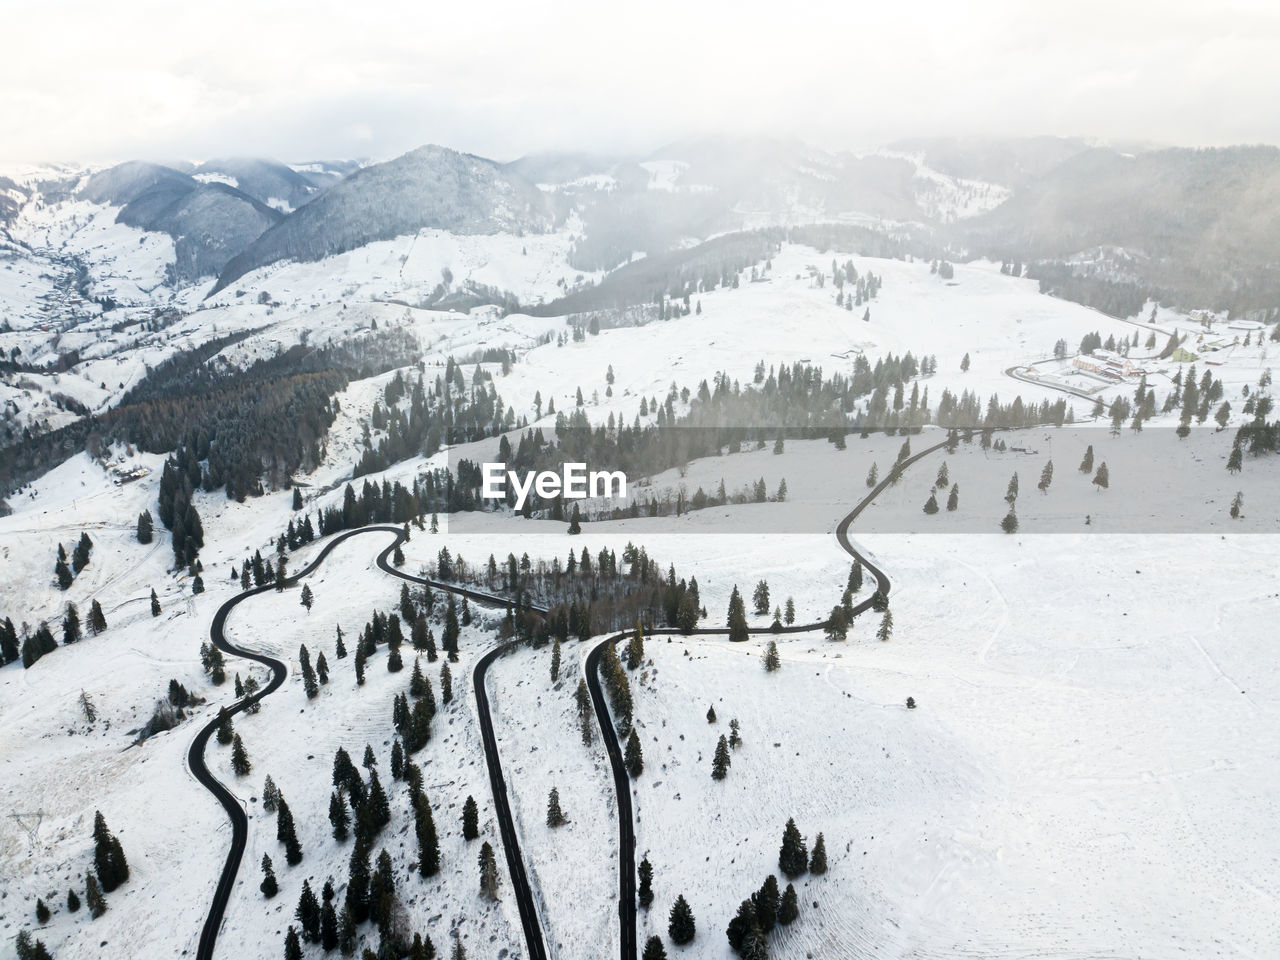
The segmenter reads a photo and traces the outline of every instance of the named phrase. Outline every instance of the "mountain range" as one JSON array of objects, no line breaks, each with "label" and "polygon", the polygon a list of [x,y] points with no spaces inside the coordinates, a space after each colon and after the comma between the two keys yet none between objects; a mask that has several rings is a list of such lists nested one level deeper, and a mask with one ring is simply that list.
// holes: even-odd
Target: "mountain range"
[{"label": "mountain range", "polygon": [[[506,164],[429,144],[385,162],[285,164],[259,158],[223,158],[192,165],[131,161],[71,180],[55,178],[38,186],[47,202],[67,195],[116,208],[118,222],[174,238],[174,283],[210,282],[214,293],[256,269],[281,261],[315,261],[374,242],[433,229],[459,235],[538,234],[570,227],[573,233],[572,267],[586,271],[611,271],[640,255],[655,256],[746,229],[844,223],[923,239],[917,255],[1060,262],[1081,275],[1133,284],[1181,306],[1253,308],[1272,305],[1278,293],[1273,250],[1280,248],[1280,151],[1272,147],[1124,150],[1071,138],[1039,137],[1002,140],[943,138],[905,140],[868,154],[832,153],[790,140],[706,138],[673,143],[645,157],[567,152],[533,155]],[[0,179],[0,231],[36,187]]]}]

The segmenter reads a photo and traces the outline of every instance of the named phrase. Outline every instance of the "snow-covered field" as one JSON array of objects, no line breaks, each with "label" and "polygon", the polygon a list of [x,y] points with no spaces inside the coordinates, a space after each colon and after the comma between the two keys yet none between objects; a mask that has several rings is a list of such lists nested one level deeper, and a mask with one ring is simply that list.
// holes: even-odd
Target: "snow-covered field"
[{"label": "snow-covered field", "polygon": [[[874,622],[859,622],[843,645],[807,635],[780,639],[783,668],[773,675],[761,669],[761,637],[739,646],[717,640],[649,641],[647,679],[635,697],[647,768],[635,785],[638,851],[655,865],[655,903],[644,929],[665,934],[666,910],[683,892],[700,924],[692,956],[725,957],[724,928],[736,908],[777,866],[783,826],[792,815],[810,842],[823,831],[831,867],[827,876],[796,883],[802,907],[798,921],[775,941],[777,956],[1097,957],[1272,956],[1280,943],[1275,922],[1277,841],[1270,787],[1279,773],[1275,727],[1280,691],[1267,622],[1278,595],[1253,572],[1275,561],[1269,539],[1245,537],[1006,537],[1000,535],[875,537],[868,541],[893,575],[894,635],[888,644],[873,639]],[[724,783],[710,779],[710,756],[732,717],[740,719],[744,742]],[[704,714],[713,704],[719,723],[709,726]]]}]

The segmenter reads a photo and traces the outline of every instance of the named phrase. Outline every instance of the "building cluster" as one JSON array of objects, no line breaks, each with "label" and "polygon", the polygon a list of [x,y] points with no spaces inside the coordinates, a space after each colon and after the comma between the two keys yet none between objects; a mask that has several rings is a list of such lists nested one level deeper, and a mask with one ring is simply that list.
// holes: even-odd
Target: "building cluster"
[{"label": "building cluster", "polygon": [[1073,366],[1084,371],[1118,382],[1130,377],[1143,375],[1147,372],[1140,364],[1115,352],[1103,349],[1096,349],[1090,354],[1077,355],[1073,360]]}]

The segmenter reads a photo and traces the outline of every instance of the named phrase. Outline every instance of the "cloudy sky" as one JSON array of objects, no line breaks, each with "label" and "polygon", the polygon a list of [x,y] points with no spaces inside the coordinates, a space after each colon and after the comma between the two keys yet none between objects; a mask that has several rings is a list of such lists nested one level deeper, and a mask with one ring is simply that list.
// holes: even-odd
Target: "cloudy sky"
[{"label": "cloudy sky", "polygon": [[1269,0],[1031,3],[1020,0],[917,0],[913,2],[649,2],[617,4],[571,0],[549,4],[488,0],[467,3],[225,0],[205,4],[119,0],[3,0],[0,15],[6,37],[0,71],[0,161],[157,159],[252,153],[289,159],[391,156],[428,141],[504,159],[554,148],[644,151],[681,136],[727,133],[795,136],[832,148],[866,148],[903,136],[946,134],[1014,135],[1049,133],[1197,145],[1280,141],[1280,5]]}]

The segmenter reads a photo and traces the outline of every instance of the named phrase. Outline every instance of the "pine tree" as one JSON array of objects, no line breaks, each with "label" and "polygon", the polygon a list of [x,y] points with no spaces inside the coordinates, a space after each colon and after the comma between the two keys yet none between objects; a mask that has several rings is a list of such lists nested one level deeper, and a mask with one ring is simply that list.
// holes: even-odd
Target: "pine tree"
[{"label": "pine tree", "polygon": [[770,933],[776,924],[780,898],[776,875],[769,874],[759,890],[752,898],[756,919],[761,931],[766,934]]},{"label": "pine tree", "polygon": [[1093,469],[1094,457],[1093,446],[1089,444],[1079,467],[1079,472],[1086,474],[1090,473]]},{"label": "pine tree", "polygon": [[136,533],[137,540],[141,544],[148,544],[152,542],[153,536],[153,520],[152,516],[148,510],[144,510],[138,517]]},{"label": "pine tree", "polygon": [[291,866],[297,865],[302,859],[302,851],[296,836],[293,818],[287,802],[282,797],[278,800],[277,809],[277,840],[285,846],[287,864]]},{"label": "pine tree", "polygon": [[68,602],[63,623],[63,644],[68,645],[80,641],[82,634],[81,625],[77,607],[73,602]]},{"label": "pine tree", "polygon": [[441,702],[447,704],[452,702],[453,697],[451,672],[447,662],[442,665],[440,680],[441,684]]},{"label": "pine tree", "polygon": [[667,955],[660,937],[654,935],[649,937],[645,945],[642,955],[641,960],[667,960]]},{"label": "pine tree", "polygon": [[303,955],[301,946],[296,928],[290,924],[286,934],[284,956],[286,960],[303,960]]},{"label": "pine tree", "polygon": [[262,793],[262,803],[264,811],[269,812],[275,812],[280,798],[280,793],[278,788],[269,774],[265,778]]},{"label": "pine tree", "polygon": [[304,584],[300,596],[300,604],[309,612],[313,606],[314,598],[313,594],[308,584]]},{"label": "pine tree", "polygon": [[214,647],[209,647],[210,677],[211,682],[215,685],[220,685],[225,682],[225,662],[221,651]]},{"label": "pine tree", "polygon": [[335,652],[337,659],[342,659],[346,657],[348,652],[344,643],[342,630],[338,625],[336,637]]},{"label": "pine tree", "polygon": [[725,736],[721,734],[714,753],[711,773],[712,779],[719,781],[726,778],[731,759],[727,740]]},{"label": "pine tree", "polygon": [[789,818],[786,825],[779,856],[779,868],[787,877],[793,879],[805,873],[808,865],[808,853],[804,840],[797,827],[793,818]]},{"label": "pine tree", "polygon": [[[1239,473],[1242,468],[1242,457],[1241,444],[1237,442],[1233,444],[1231,452],[1228,459],[1227,467],[1228,473],[1234,474]],[[1280,329],[1279,325],[1276,329]]]},{"label": "pine tree", "polygon": [[737,750],[742,744],[739,722],[736,718],[731,718],[730,723],[730,732],[728,740],[728,744],[732,749]]},{"label": "pine tree", "polygon": [[[330,896],[325,898],[321,908],[320,942],[323,949],[326,953],[330,952],[340,944],[338,917],[332,902],[332,893]],[[326,883],[326,890],[331,890],[331,885]]]},{"label": "pine tree", "polygon": [[767,672],[773,672],[779,669],[781,664],[776,641],[771,640],[768,645],[763,659],[764,667]]},{"label": "pine tree", "polygon": [[847,615],[845,609],[842,605],[836,605],[832,610],[825,627],[825,633],[828,640],[837,642],[845,640],[847,636]]},{"label": "pine tree", "polygon": [[559,827],[564,825],[568,822],[561,809],[559,798],[558,789],[552,786],[549,796],[546,819],[547,826],[553,828]]},{"label": "pine tree", "polygon": [[931,492],[923,508],[923,512],[928,515],[932,515],[939,512],[939,506],[934,492]]},{"label": "pine tree", "polygon": [[744,960],[768,960],[768,943],[765,932],[757,927],[752,929],[743,948],[742,956]]},{"label": "pine tree", "polygon": [[317,678],[311,664],[310,655],[306,645],[302,643],[299,650],[299,659],[306,699],[313,699],[318,695],[319,689]]},{"label": "pine tree", "polygon": [[798,918],[798,898],[793,884],[788,883],[783,893],[778,911],[777,922],[783,926],[788,926]]},{"label": "pine tree", "polygon": [[161,606],[156,592],[154,588],[152,588],[150,594],[150,609],[152,617],[158,617],[161,613]]},{"label": "pine tree", "polygon": [[93,835],[95,846],[95,870],[103,892],[111,892],[127,880],[129,876],[129,869],[120,842],[109,830],[101,811],[96,811]]},{"label": "pine tree", "polygon": [[311,887],[308,879],[304,879],[303,885],[298,904],[295,910],[295,916],[302,930],[302,938],[308,942],[315,942],[319,941],[320,917],[320,905]]},{"label": "pine tree", "polygon": [[749,937],[755,932],[759,930],[753,899],[742,900],[736,914],[730,921],[726,930],[726,936],[731,947],[735,952],[741,955],[745,948]]},{"label": "pine tree", "polygon": [[52,956],[43,941],[37,939],[33,940],[30,932],[24,929],[19,931],[15,938],[15,955],[18,960],[52,960]]},{"label": "pine tree", "polygon": [[266,899],[272,899],[278,892],[278,883],[274,873],[273,866],[271,859],[268,855],[264,853],[261,864],[263,875],[263,879],[260,885],[260,889]]},{"label": "pine tree", "polygon": [[1053,478],[1053,463],[1051,458],[1046,463],[1042,471],[1037,487],[1042,493],[1047,493]]},{"label": "pine tree", "polygon": [[713,705],[709,707],[706,716],[708,724],[715,724],[717,721],[717,717]]},{"label": "pine tree", "polygon": [[1018,474],[1016,472],[1012,475],[1008,484],[1005,499],[1012,507],[1017,498],[1019,490]]},{"label": "pine tree", "polygon": [[99,601],[96,598],[91,601],[91,608],[88,622],[90,628],[95,635],[99,634],[107,628],[107,624],[103,610]]},{"label": "pine tree", "polygon": [[796,616],[794,599],[789,596],[785,602],[783,620],[786,625],[792,625],[795,621]]},{"label": "pine tree", "polygon": [[391,773],[394,780],[399,780],[403,778],[405,757],[401,741],[397,738],[393,743],[391,754],[390,765]]},{"label": "pine tree", "polygon": [[35,913],[38,923],[42,925],[47,924],[51,916],[51,912],[42,898],[37,898]]},{"label": "pine tree", "polygon": [[753,596],[754,610],[757,615],[764,615],[768,613],[769,605],[769,590],[767,582],[763,579],[759,581],[754,589]]},{"label": "pine tree", "polygon": [[1012,505],[1009,511],[1001,522],[1001,529],[1007,534],[1012,534],[1017,532],[1018,528],[1018,520]]},{"label": "pine tree", "polygon": [[347,804],[344,799],[342,787],[338,787],[332,792],[329,807],[329,818],[334,839],[339,842],[345,841],[349,835],[350,816]]},{"label": "pine tree", "polygon": [[219,709],[218,718],[218,725],[216,733],[217,742],[222,745],[227,745],[232,742],[234,735],[234,731],[232,723],[231,715],[225,706]]},{"label": "pine tree", "polygon": [[431,808],[426,796],[420,789],[413,792],[412,802],[415,818],[415,831],[418,844],[418,868],[421,875],[425,877],[434,875],[440,870],[440,853],[437,833]]},{"label": "pine tree", "polygon": [[[350,859],[344,913],[348,913],[354,925],[363,922],[369,918],[370,872],[368,845],[356,842]],[[342,938],[340,920],[340,940]]]},{"label": "pine tree", "polygon": [[468,795],[463,807],[462,824],[464,840],[470,841],[478,838],[478,808],[473,796]]},{"label": "pine tree", "polygon": [[809,864],[809,872],[815,875],[822,875],[826,873],[827,869],[827,861],[824,836],[820,831],[815,841]]},{"label": "pine tree", "polygon": [[79,897],[74,889],[69,889],[66,901],[67,909],[69,913],[77,913],[81,904]]},{"label": "pine tree", "polygon": [[877,633],[877,639],[883,642],[886,642],[891,639],[893,628],[893,618],[891,610],[886,610],[883,615]]},{"label": "pine tree", "polygon": [[370,812],[377,830],[380,830],[389,823],[391,818],[389,802],[381,785],[378,773],[376,769],[370,769],[370,779],[366,805]]},{"label": "pine tree", "polygon": [[246,776],[251,770],[251,765],[239,734],[234,734],[232,744],[231,765],[234,772],[237,776]]},{"label": "pine tree", "polygon": [[97,919],[106,911],[107,905],[97,876],[91,872],[86,877],[86,904],[92,919]]},{"label": "pine tree", "polygon": [[354,953],[357,942],[357,935],[354,917],[348,908],[344,906],[338,915],[338,946],[344,956],[350,956]]},{"label": "pine tree", "polygon": [[316,675],[321,685],[327,685],[329,680],[329,672],[326,658],[324,652],[319,651],[316,662]]},{"label": "pine tree", "polygon": [[558,681],[561,664],[561,644],[560,639],[556,637],[553,644],[552,654],[550,668],[551,679],[553,684]]},{"label": "pine tree", "polygon": [[648,910],[653,900],[652,882],[653,874],[653,867],[646,856],[641,861],[638,868],[639,885],[638,890],[638,898],[639,904],[643,909]]},{"label": "pine tree", "polygon": [[390,929],[395,895],[395,884],[392,863],[389,855],[384,847],[378,856],[376,868],[369,886],[369,901],[371,916],[377,925],[381,935],[385,939]]},{"label": "pine tree", "polygon": [[627,650],[627,668],[634,671],[642,664],[644,656],[644,640],[642,626],[638,620],[635,629],[629,640]]},{"label": "pine tree", "polygon": [[641,744],[633,726],[627,738],[624,751],[624,763],[632,779],[638,778],[643,771],[644,764]]},{"label": "pine tree", "polygon": [[682,894],[677,897],[669,915],[668,935],[674,944],[685,945],[692,942],[695,936],[696,928],[695,920],[691,908]]},{"label": "pine tree", "polygon": [[87,533],[82,532],[76,547],[73,552],[72,564],[74,572],[78,574],[89,564],[90,556],[92,550],[93,544]]},{"label": "pine tree", "polygon": [[55,575],[59,588],[64,591],[70,588],[74,579],[73,575],[65,560],[60,558],[56,561],[55,568]]},{"label": "pine tree", "polygon": [[947,505],[947,511],[955,511],[958,507],[958,483],[952,485],[948,498]]},{"label": "pine tree", "polygon": [[737,587],[735,583],[731,595],[728,610],[729,641],[734,642],[741,642],[748,639],[748,627],[745,614],[745,606]]},{"label": "pine tree", "polygon": [[1092,482],[1100,491],[1109,487],[1109,473],[1106,462],[1103,462],[1098,468]]},{"label": "pine tree", "polygon": [[491,900],[496,900],[500,883],[495,854],[489,842],[485,841],[482,845],[478,859],[480,871],[480,890]]},{"label": "pine tree", "polygon": [[417,698],[423,696],[427,688],[426,681],[421,669],[420,661],[415,657],[408,690],[410,696]]}]

